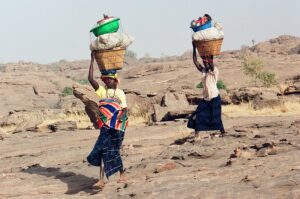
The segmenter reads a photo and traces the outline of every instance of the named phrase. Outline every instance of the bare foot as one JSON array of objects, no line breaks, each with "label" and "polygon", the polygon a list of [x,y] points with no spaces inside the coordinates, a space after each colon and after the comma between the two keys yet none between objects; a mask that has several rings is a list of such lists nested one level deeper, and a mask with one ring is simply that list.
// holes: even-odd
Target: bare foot
[{"label": "bare foot", "polygon": [[224,137],[228,135],[229,134],[225,131],[224,131],[220,133],[219,136],[220,137]]},{"label": "bare foot", "polygon": [[199,132],[198,134],[195,138],[196,141],[201,141],[207,139],[211,139],[211,135],[208,133],[202,133],[200,134]]},{"label": "bare foot", "polygon": [[93,185],[93,187],[98,189],[103,190],[105,186],[105,185],[104,181],[99,181]]},{"label": "bare foot", "polygon": [[120,178],[117,182],[118,183],[127,183],[128,180],[126,176],[124,175],[126,174],[122,174],[121,173]]}]

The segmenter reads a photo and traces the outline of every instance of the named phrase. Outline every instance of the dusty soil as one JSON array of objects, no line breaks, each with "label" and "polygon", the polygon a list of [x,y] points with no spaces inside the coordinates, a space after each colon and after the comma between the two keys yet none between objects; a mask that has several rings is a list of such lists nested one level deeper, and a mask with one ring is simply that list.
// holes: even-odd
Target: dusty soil
[{"label": "dusty soil", "polygon": [[224,120],[229,135],[223,137],[218,137],[218,132],[210,132],[212,138],[195,139],[189,136],[191,132],[183,121],[161,123],[151,126],[131,126],[127,131],[122,153],[128,179],[127,183],[117,184],[118,175],[114,176],[108,181],[103,191],[91,188],[98,176],[98,169],[88,165],[85,159],[92,147],[98,135],[97,130],[49,133],[45,134],[27,132],[6,136],[0,146],[0,188],[0,198],[124,198],[296,198],[300,198],[300,117],[261,117],[232,119],[228,118]]}]

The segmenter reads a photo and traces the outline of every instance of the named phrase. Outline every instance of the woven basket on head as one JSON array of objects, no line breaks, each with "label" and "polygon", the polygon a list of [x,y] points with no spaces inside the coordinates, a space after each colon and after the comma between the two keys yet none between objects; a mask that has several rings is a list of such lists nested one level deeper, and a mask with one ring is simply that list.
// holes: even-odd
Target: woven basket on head
[{"label": "woven basket on head", "polygon": [[224,39],[216,39],[218,40],[202,41],[195,41],[195,44],[197,49],[200,56],[217,55],[219,55],[221,51],[221,47],[223,40]]},{"label": "woven basket on head", "polygon": [[107,70],[115,69],[116,70],[122,69],[123,63],[124,63],[125,49],[119,49],[115,50],[107,50],[101,51],[99,50],[95,52],[95,59],[98,65],[98,67],[100,71]]}]

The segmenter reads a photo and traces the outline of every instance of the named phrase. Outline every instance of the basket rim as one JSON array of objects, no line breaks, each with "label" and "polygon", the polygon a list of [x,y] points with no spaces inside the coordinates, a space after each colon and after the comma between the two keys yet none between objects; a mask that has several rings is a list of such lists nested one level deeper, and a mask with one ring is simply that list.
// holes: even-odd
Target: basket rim
[{"label": "basket rim", "polygon": [[197,43],[202,42],[203,42],[206,41],[204,42],[211,41],[217,41],[224,40],[224,38],[219,39],[207,40],[192,40]]},{"label": "basket rim", "polygon": [[96,52],[105,52],[118,51],[122,51],[127,49],[125,48],[119,48],[121,49],[117,49],[103,50],[93,50]]}]

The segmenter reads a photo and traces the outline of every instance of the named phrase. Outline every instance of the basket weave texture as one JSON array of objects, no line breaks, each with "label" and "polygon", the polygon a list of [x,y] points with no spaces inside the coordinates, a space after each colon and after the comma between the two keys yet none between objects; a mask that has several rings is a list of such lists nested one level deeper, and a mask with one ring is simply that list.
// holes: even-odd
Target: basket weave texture
[{"label": "basket weave texture", "polygon": [[197,49],[200,56],[217,55],[219,55],[221,51],[221,47],[222,45],[223,39],[216,39],[218,40],[202,41],[195,41],[195,44]]},{"label": "basket weave texture", "polygon": [[122,69],[123,64],[124,62],[124,58],[126,49],[119,49],[115,50],[95,51],[95,59],[98,65],[98,67],[100,71],[107,70],[115,69],[116,70]]}]

